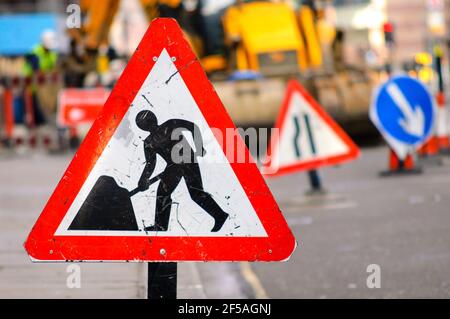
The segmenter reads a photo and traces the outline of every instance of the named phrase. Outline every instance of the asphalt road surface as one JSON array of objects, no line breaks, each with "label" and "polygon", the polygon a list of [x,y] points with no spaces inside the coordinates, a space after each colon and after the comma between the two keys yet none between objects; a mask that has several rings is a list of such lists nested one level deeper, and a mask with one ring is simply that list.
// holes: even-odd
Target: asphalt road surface
[{"label": "asphalt road surface", "polygon": [[[442,166],[437,166],[431,162],[424,164],[424,175],[380,178],[377,173],[387,167],[387,149],[383,147],[364,148],[360,160],[343,166],[324,169],[320,171],[327,194],[308,196],[308,181],[304,173],[269,180],[269,185],[300,244],[289,262],[281,263],[179,263],[178,294],[181,298],[385,298],[429,297],[450,298],[450,157],[442,159]],[[106,264],[81,264],[81,288],[70,289],[66,284],[69,264],[32,264],[22,246],[27,235],[70,160],[70,156],[49,156],[41,153],[16,156],[0,155],[0,267],[0,298],[144,298],[146,294],[146,265],[129,263]],[[381,288],[368,289],[366,282],[368,276],[367,267],[372,264],[379,265],[381,273]]]}]

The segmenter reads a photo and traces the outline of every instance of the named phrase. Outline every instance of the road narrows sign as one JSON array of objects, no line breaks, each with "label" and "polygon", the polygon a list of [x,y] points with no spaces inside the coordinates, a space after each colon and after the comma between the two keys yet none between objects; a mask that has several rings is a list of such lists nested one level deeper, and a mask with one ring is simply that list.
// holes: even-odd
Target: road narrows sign
[{"label": "road narrows sign", "polygon": [[[156,19],[152,23],[120,79],[33,228],[25,244],[26,250],[34,261],[274,261],[287,260],[295,248],[296,242],[272,195],[242,140],[238,138],[234,148],[245,152],[246,163],[237,162],[225,150],[224,138],[227,129],[236,129],[177,24],[173,19]],[[191,160],[176,161],[173,152],[180,151],[180,144]]]},{"label": "road narrows sign", "polygon": [[293,80],[288,83],[287,92],[274,128],[280,131],[272,138],[262,172],[268,176],[275,176],[302,170],[310,170],[329,165],[334,165],[357,158],[359,154],[359,149],[351,139],[343,130],[322,108],[297,81]]},{"label": "road narrows sign", "polygon": [[417,80],[408,76],[402,75],[390,79],[380,87],[374,96],[370,111],[370,118],[381,133],[389,145],[401,160],[405,159],[409,153],[423,145],[429,138],[433,132],[436,116],[436,110],[433,99],[425,86]]}]

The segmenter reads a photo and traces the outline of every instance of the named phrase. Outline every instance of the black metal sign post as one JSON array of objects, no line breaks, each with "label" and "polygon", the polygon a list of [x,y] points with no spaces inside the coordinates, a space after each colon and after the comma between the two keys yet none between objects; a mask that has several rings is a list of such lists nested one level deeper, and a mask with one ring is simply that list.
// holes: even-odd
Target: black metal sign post
[{"label": "black metal sign post", "polygon": [[319,174],[317,170],[310,170],[309,172],[308,170],[308,175],[310,183],[311,188],[310,191],[311,194],[319,194],[324,193],[324,192]]},{"label": "black metal sign post", "polygon": [[157,262],[155,263],[148,263],[148,278],[147,295],[147,299],[177,299],[177,262]]}]

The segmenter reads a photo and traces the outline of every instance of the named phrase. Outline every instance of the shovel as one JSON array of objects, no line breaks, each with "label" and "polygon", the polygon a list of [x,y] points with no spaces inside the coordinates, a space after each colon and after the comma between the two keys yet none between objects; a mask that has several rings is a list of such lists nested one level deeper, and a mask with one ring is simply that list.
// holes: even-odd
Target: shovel
[{"label": "shovel", "polygon": [[[87,230],[110,231],[137,231],[139,230],[131,200],[131,197],[142,191],[146,190],[138,187],[131,191],[119,186],[113,177],[104,175],[99,177],[68,229],[69,230]],[[161,178],[161,173],[149,180],[149,185],[153,184]]]}]

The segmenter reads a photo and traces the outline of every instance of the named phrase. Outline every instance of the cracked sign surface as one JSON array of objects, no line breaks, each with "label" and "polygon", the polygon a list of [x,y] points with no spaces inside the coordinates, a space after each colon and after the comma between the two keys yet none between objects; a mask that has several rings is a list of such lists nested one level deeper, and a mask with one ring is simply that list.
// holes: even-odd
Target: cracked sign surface
[{"label": "cracked sign surface", "polygon": [[298,82],[292,80],[288,85],[287,92],[277,120],[275,127],[279,129],[279,138],[272,139],[268,152],[270,161],[266,163],[265,170],[274,174],[266,174],[275,176],[298,171],[309,170],[328,165],[334,165],[357,158],[359,154],[359,149],[351,139],[344,131],[307,92]]},{"label": "cracked sign surface", "polygon": [[226,130],[235,128],[176,22],[170,19],[156,19],[152,23],[100,114],[51,197],[25,243],[26,249],[34,261],[185,261],[270,261],[287,260],[294,250],[296,243],[273,197],[240,138],[236,139],[234,147],[245,152],[247,160],[243,163],[237,162],[225,149]]}]

